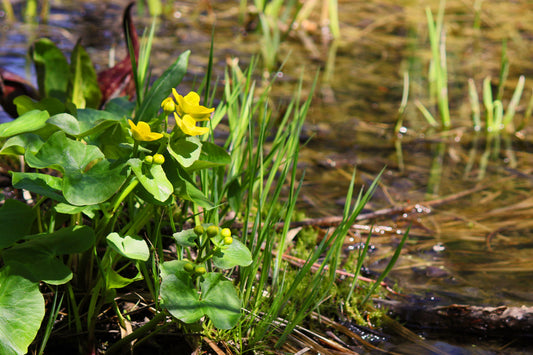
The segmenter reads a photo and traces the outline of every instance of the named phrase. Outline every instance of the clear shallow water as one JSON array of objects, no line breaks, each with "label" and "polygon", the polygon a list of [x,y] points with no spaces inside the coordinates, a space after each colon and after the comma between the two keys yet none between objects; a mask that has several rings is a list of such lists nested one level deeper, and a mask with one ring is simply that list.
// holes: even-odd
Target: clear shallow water
[{"label": "clear shallow water", "polygon": [[[403,231],[409,223],[414,223],[410,239],[392,276],[406,292],[435,297],[446,303],[533,305],[533,222],[533,202],[530,197],[533,167],[531,127],[526,127],[521,135],[495,139],[501,141],[499,151],[481,135],[476,137],[471,127],[466,85],[468,78],[473,78],[479,87],[486,76],[498,77],[502,38],[507,38],[510,72],[505,99],[510,96],[519,74],[527,76],[525,102],[531,94],[533,75],[533,6],[526,1],[501,4],[483,2],[482,31],[472,30],[475,12],[461,1],[449,1],[446,18],[450,94],[454,129],[447,136],[431,130],[414,105],[416,99],[426,102],[429,44],[426,39],[424,8],[430,1],[406,1],[400,6],[393,1],[359,3],[340,0],[342,38],[338,43],[322,46],[320,36],[312,33],[309,38],[316,48],[306,47],[298,36],[291,36],[280,48],[280,60],[288,58],[274,93],[282,104],[288,102],[304,66],[305,89],[309,87],[316,71],[322,68],[322,75],[305,128],[305,137],[313,137],[302,151],[301,166],[307,171],[301,206],[311,217],[340,215],[353,168],[357,165],[359,186],[368,186],[383,167],[387,167],[376,195],[367,208],[373,210],[428,202],[478,187],[477,191],[432,207],[430,214],[391,215],[374,223]],[[117,61],[124,55],[120,24],[122,7],[128,2],[67,2],[55,1],[48,25],[2,24],[0,43],[0,66],[23,76],[32,76],[26,65],[27,46],[38,36],[48,36],[68,53],[80,36],[98,68],[105,68],[110,59],[109,51],[115,49]],[[185,1],[161,21],[153,51],[153,75],[157,75],[185,49],[191,49],[190,72],[182,86],[189,87],[200,81],[206,65],[213,18],[208,12],[195,13],[195,2]],[[244,33],[239,23],[236,2],[212,1],[216,21],[215,42],[215,73],[222,75],[227,58],[239,57],[241,63],[249,63],[251,55],[259,52],[261,37],[253,32]],[[410,72],[411,82],[410,99],[404,123],[407,132],[398,140],[393,133],[402,94],[402,77],[405,70]],[[369,266],[377,270],[385,266],[399,237],[394,234],[375,237],[376,250]],[[523,102],[516,117],[522,116],[526,106]],[[490,157],[484,169],[482,163],[487,151]],[[147,25],[149,21],[146,16],[136,20]]]}]

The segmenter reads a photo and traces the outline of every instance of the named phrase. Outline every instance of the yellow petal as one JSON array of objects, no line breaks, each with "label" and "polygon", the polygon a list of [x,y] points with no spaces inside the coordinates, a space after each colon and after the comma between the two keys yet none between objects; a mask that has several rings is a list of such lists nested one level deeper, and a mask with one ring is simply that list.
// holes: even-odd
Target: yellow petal
[{"label": "yellow petal", "polygon": [[175,112],[174,114],[176,119],[176,123],[183,132],[184,133],[191,136],[203,135],[209,132],[209,127],[196,127],[196,121],[193,117],[189,115],[185,115],[181,119]]},{"label": "yellow petal", "polygon": [[184,97],[178,94],[176,90],[172,89],[173,95],[177,103],[176,112],[182,117],[187,114],[191,115],[196,121],[201,121],[208,120],[211,114],[214,110],[214,108],[208,108],[199,104],[200,103],[200,99],[199,95],[195,92],[191,91]]},{"label": "yellow petal", "polygon": [[146,122],[140,121],[136,126],[132,120],[128,120],[133,138],[138,141],[154,141],[159,139],[163,137],[163,134],[155,132],[151,132],[150,126]]}]

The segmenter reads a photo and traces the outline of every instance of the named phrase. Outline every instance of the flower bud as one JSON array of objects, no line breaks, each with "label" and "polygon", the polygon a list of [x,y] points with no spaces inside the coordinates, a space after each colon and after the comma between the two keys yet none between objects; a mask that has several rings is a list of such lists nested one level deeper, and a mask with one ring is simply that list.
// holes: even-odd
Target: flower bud
[{"label": "flower bud", "polygon": [[171,97],[167,97],[167,98],[163,100],[161,106],[166,114],[168,114],[176,110],[176,106],[174,101]]},{"label": "flower bud", "polygon": [[153,157],[153,163],[158,165],[162,165],[164,163],[165,159],[163,155],[161,154],[155,154]]},{"label": "flower bud", "polygon": [[207,232],[208,237],[211,238],[215,237],[219,232],[219,227],[213,225],[208,227],[206,232]]},{"label": "flower bud", "polygon": [[191,262],[187,262],[183,267],[185,271],[190,273],[194,271],[195,270],[195,266]]},{"label": "flower bud", "polygon": [[230,236],[226,236],[228,237],[224,237],[224,243],[225,245],[229,245],[232,244],[233,240],[234,239]]},{"label": "flower bud", "polygon": [[196,225],[194,229],[194,233],[198,236],[201,236],[204,232],[205,231],[202,225],[200,224],[198,225]]},{"label": "flower bud", "polygon": [[147,155],[146,157],[145,155],[144,161],[146,164],[151,165],[152,165],[153,161],[153,156],[149,155]]},{"label": "flower bud", "polygon": [[202,275],[206,273],[206,268],[203,266],[197,265],[194,270],[196,274]]},{"label": "flower bud", "polygon": [[223,238],[230,237],[231,237],[231,230],[228,228],[223,228],[221,231],[221,235]]}]

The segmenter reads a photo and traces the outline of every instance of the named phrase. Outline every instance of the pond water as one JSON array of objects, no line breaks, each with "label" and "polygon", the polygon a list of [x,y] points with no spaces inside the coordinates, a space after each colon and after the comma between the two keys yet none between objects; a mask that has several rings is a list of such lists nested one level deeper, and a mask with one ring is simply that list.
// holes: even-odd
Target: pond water
[{"label": "pond water", "polygon": [[[502,42],[506,40],[510,74],[504,86],[503,104],[506,108],[520,74],[526,77],[525,92],[517,110],[516,126],[524,116],[533,85],[533,5],[527,0],[513,2],[479,1],[480,10],[468,2],[453,0],[447,2],[444,16],[452,129],[444,133],[430,127],[414,103],[418,100],[428,106],[428,63],[431,55],[426,26],[425,8],[430,5],[436,14],[438,1],[421,0],[356,2],[339,0],[341,39],[324,43],[320,34],[319,10],[314,11],[305,26],[307,30],[293,33],[280,47],[279,60],[285,63],[273,92],[282,105],[288,101],[303,71],[304,88],[309,88],[317,70],[322,72],[302,138],[312,137],[301,153],[301,165],[306,171],[306,181],[301,193],[302,206],[310,217],[340,215],[353,168],[358,167],[358,185],[368,186],[376,175],[386,166],[380,185],[368,208],[373,211],[404,206],[421,206],[418,212],[412,208],[369,222],[393,231],[374,237],[375,250],[369,266],[378,271],[385,266],[405,228],[412,223],[410,237],[395,270],[390,276],[405,292],[433,299],[442,304],[456,304],[533,306],[533,197],[530,192],[533,184],[532,129],[530,125],[513,135],[491,135],[473,130],[468,92],[468,79],[472,78],[480,91],[482,80],[490,76],[494,85],[498,83]],[[261,35],[244,29],[239,23],[238,1],[180,1],[160,22],[153,52],[153,72],[156,76],[185,49],[192,49],[190,72],[183,85],[190,87],[202,77],[206,64],[212,26],[216,21],[215,42],[215,73],[222,75],[227,58],[238,57],[241,63],[249,63],[252,55],[260,53]],[[32,70],[25,65],[28,44],[39,36],[48,36],[68,52],[79,37],[100,69],[106,66],[113,50],[119,60],[124,54],[119,20],[126,1],[53,1],[48,24],[7,23],[1,18],[0,67],[30,78]],[[402,97],[404,72],[409,72],[410,88],[401,137],[394,133]],[[139,22],[149,25],[148,15],[137,18]],[[23,6],[21,1],[13,1],[16,10]],[[474,28],[479,15],[480,29]],[[250,19],[250,27],[257,23]]]}]

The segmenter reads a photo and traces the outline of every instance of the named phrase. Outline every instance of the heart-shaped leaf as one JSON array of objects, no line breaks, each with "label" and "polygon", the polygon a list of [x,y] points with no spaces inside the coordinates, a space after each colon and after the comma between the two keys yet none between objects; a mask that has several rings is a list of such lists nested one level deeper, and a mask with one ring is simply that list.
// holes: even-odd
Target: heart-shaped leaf
[{"label": "heart-shaped leaf", "polygon": [[200,286],[201,293],[197,293],[190,274],[183,270],[184,261],[171,261],[162,264],[162,272],[161,295],[164,307],[176,318],[186,323],[192,323],[198,321],[205,315],[209,316],[215,327],[222,329],[231,329],[238,321],[241,314],[241,303],[235,288],[231,282],[225,279],[223,275],[219,273],[207,273],[202,276],[202,280]]},{"label": "heart-shaped leaf", "polygon": [[24,189],[60,202],[66,202],[65,198],[61,195],[62,183],[62,179],[51,175],[38,173],[27,173],[11,172],[12,176],[12,186],[18,189]]},{"label": "heart-shaped leaf", "polygon": [[186,168],[192,165],[200,156],[202,149],[202,144],[198,137],[192,136],[188,136],[186,137],[182,137],[176,140],[170,140],[168,147],[168,151],[182,166]]},{"label": "heart-shaped leaf", "polygon": [[31,133],[24,133],[12,137],[7,140],[3,145],[0,151],[0,154],[4,154],[21,155],[25,154],[25,151],[28,150],[32,152],[37,152],[44,143],[44,140],[39,136],[35,134]]},{"label": "heart-shaped leaf", "polygon": [[161,165],[155,164],[148,167],[145,164],[143,167],[143,162],[136,158],[132,158],[128,162],[137,178],[144,188],[157,200],[164,203],[171,195],[173,191],[173,187],[166,175]]},{"label": "heart-shaped leaf", "polygon": [[51,136],[35,154],[27,151],[25,155],[26,161],[32,168],[53,168],[64,173],[62,189],[64,197],[69,203],[77,206],[98,204],[107,200],[118,190],[125,180],[128,174],[125,163],[112,165],[110,161],[105,159],[103,154],[98,147],[85,144],[66,137],[64,132],[58,131]]},{"label": "heart-shaped leaf", "polygon": [[202,148],[201,153],[198,159],[192,165],[188,166],[184,166],[188,172],[220,166],[228,165],[231,161],[231,157],[224,149],[217,145],[210,142],[202,142]]},{"label": "heart-shaped leaf", "polygon": [[176,318],[186,323],[192,323],[201,319],[204,315],[199,299],[199,295],[194,286],[190,274],[183,270],[183,265],[187,262],[180,260],[176,260],[169,262],[164,262],[161,266],[162,283],[161,284],[160,292],[164,307]]},{"label": "heart-shaped leaf", "polygon": [[201,283],[202,297],[202,308],[205,313],[211,320],[216,328],[221,329],[230,329],[236,325],[241,315],[241,304],[240,299],[232,282],[228,281],[221,273],[208,273],[204,275],[204,279]]},{"label": "heart-shaped leaf", "polygon": [[99,204],[107,200],[117,192],[126,179],[128,174],[125,163],[113,165],[109,160],[102,160],[97,163],[87,171],[77,171],[66,173],[63,180],[63,192],[66,200],[71,204],[79,206]]},{"label": "heart-shaped leaf", "polygon": [[177,244],[186,247],[196,246],[198,245],[194,242],[198,239],[198,237],[194,231],[194,229],[189,229],[174,233],[173,236],[176,241]]},{"label": "heart-shaped leaf", "polygon": [[234,237],[232,244],[228,245],[226,249],[220,250],[213,256],[213,261],[216,266],[222,269],[228,269],[237,266],[249,266],[252,262],[252,257],[251,253],[247,247],[241,242]]},{"label": "heart-shaped leaf", "polygon": [[45,310],[44,299],[39,290],[38,283],[30,281],[18,275],[9,273],[9,268],[5,267],[0,270],[0,353],[5,355],[20,354],[26,354],[29,346],[37,334],[44,316]]},{"label": "heart-shaped leaf", "polygon": [[109,246],[118,253],[123,256],[130,259],[136,260],[147,261],[149,257],[150,253],[149,248],[145,240],[138,236],[127,236],[121,237],[118,233],[112,232],[114,233],[109,234],[106,239]]}]

